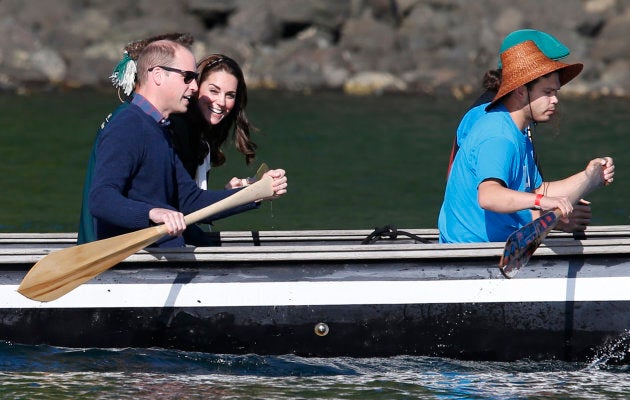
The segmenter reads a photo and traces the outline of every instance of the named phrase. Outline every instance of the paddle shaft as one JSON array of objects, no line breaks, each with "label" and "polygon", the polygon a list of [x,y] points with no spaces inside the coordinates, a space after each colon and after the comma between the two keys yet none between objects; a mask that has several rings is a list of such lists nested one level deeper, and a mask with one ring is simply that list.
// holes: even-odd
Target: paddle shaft
[{"label": "paddle shaft", "polygon": [[[263,176],[269,169],[266,163],[262,163],[257,171],[255,177],[256,181],[252,184],[221,201],[215,203],[204,208],[189,214],[184,217],[186,225],[190,225],[229,209],[273,195],[273,189],[269,192],[264,193],[266,196],[256,198],[256,195],[252,200],[251,188],[263,179]],[[166,229],[164,226],[164,233],[166,233]],[[272,181],[272,177],[267,179]],[[246,191],[247,187],[250,189]]]}]

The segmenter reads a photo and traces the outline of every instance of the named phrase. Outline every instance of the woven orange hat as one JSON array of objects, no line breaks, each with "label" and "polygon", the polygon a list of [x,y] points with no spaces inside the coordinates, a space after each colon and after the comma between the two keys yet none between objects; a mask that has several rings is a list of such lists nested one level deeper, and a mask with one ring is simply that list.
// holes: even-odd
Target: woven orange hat
[{"label": "woven orange hat", "polygon": [[583,64],[579,63],[572,64],[568,64],[550,59],[539,49],[533,41],[527,40],[506,50],[501,54],[501,58],[503,66],[501,84],[497,93],[488,108],[494,106],[505,96],[519,87],[553,72],[558,72],[561,86],[567,83],[577,76],[583,70]]}]

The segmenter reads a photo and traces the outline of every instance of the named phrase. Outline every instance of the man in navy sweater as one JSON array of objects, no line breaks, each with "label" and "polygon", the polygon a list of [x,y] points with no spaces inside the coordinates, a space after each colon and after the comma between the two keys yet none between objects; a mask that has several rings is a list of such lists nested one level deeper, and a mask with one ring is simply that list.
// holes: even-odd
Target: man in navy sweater
[{"label": "man in navy sweater", "polygon": [[[102,239],[145,228],[153,224],[166,224],[169,235],[154,244],[160,247],[183,247],[185,242],[181,236],[186,227],[183,214],[188,214],[232,195],[236,190],[207,191],[198,188],[186,171],[173,149],[168,128],[168,118],[171,113],[185,112],[191,97],[197,90],[195,58],[188,48],[174,41],[160,40],[147,45],[137,59],[137,81],[134,95],[130,105],[116,114],[100,133],[97,139],[93,180],[89,195],[90,212],[94,218],[97,239]],[[274,178],[274,196],[286,194],[287,178],[279,169]],[[256,207],[257,203],[252,203],[211,218],[217,218]]]}]

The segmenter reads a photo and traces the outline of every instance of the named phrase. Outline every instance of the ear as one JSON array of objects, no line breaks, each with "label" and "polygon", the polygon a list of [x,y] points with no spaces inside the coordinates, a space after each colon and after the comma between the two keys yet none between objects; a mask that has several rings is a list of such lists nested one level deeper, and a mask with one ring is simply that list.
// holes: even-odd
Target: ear
[{"label": "ear", "polygon": [[527,102],[528,93],[527,89],[525,85],[523,85],[514,90],[515,94],[516,93],[519,98],[519,100]]},{"label": "ear", "polygon": [[156,68],[158,69],[152,69],[154,70],[148,72],[148,80],[157,86],[160,86],[164,78],[164,72],[165,71],[160,68]]}]

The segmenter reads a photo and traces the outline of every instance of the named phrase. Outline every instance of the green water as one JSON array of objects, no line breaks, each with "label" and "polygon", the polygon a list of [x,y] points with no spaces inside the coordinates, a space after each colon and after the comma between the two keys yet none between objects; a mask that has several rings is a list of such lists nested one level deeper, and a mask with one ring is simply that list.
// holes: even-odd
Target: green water
[{"label": "green water", "polygon": [[[268,92],[251,92],[249,118],[262,131],[254,137],[259,146],[259,155],[255,166],[247,167],[235,151],[227,151],[228,163],[212,172],[210,186],[219,189],[230,177],[252,175],[260,162],[286,169],[290,180],[289,193],[283,198],[264,205],[260,210],[242,214],[216,223],[217,230],[369,229],[391,223],[401,228],[434,228],[443,193],[446,165],[454,132],[461,116],[472,99],[462,101],[426,96],[399,95],[350,97],[337,93],[304,94]],[[76,232],[85,167],[96,129],[118,102],[113,90],[94,91],[38,92],[25,96],[0,94],[1,159],[0,172],[1,191],[0,232]],[[537,143],[546,179],[558,179],[583,169],[589,159],[609,154],[616,159],[617,174],[614,184],[587,197],[593,202],[594,225],[630,224],[630,210],[626,202],[628,190],[625,178],[630,162],[625,135],[630,117],[630,100],[609,98],[592,100],[561,99],[562,116],[558,124],[538,126]]]}]

